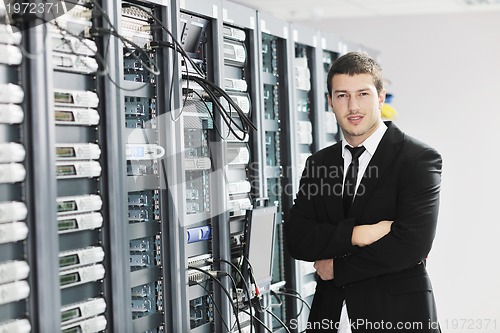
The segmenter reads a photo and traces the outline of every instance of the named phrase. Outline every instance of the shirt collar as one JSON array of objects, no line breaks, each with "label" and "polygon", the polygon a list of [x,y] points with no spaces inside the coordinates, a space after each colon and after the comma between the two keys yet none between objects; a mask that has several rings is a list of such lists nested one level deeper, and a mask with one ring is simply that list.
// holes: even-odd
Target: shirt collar
[{"label": "shirt collar", "polygon": [[[367,152],[372,156],[373,156],[379,144],[387,129],[387,125],[382,121],[380,121],[380,124],[374,133],[371,134],[364,142],[360,144],[360,146],[364,146]],[[345,153],[347,149],[344,147],[349,146],[353,147],[344,139],[342,141],[342,157],[344,158],[345,157]]]}]

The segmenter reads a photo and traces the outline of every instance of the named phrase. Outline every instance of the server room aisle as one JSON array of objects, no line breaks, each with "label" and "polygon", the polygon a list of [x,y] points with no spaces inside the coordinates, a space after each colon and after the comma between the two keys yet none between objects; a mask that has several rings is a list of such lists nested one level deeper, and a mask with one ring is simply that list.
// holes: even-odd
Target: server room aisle
[{"label": "server room aisle", "polygon": [[340,54],[363,47],[309,27],[288,23],[268,13],[225,0],[169,0],[79,0],[75,2],[53,0],[50,5],[34,0],[34,13],[26,13],[21,3],[0,2],[0,332],[38,333],[147,332],[293,332],[290,319],[305,320],[315,287],[312,265],[289,258],[283,238],[283,223],[293,202],[304,163],[310,154],[341,139],[334,116],[328,109],[324,82],[330,65]]}]

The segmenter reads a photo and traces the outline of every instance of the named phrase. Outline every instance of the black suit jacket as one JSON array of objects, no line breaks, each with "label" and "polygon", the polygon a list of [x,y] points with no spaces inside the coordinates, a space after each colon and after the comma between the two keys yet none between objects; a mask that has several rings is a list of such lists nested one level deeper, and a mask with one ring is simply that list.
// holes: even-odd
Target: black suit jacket
[{"label": "black suit jacket", "polygon": [[[442,161],[439,154],[432,148],[404,134],[394,124],[387,122],[388,128],[368,166],[360,185],[349,216],[344,217],[342,201],[343,164],[341,142],[326,148],[309,157],[304,170],[296,200],[285,223],[286,241],[290,255],[297,259],[308,261],[334,258],[334,280],[324,281],[319,279],[309,319],[308,332],[324,331],[326,321],[337,322],[340,317],[342,302],[346,301],[350,319],[358,325],[351,326],[354,332],[388,332],[391,324],[392,331],[403,332],[439,332],[432,288],[425,267],[425,260],[431,248],[437,224]],[[394,220],[390,233],[371,245],[361,248],[352,245],[351,241],[353,226],[376,223],[382,220]]]}]

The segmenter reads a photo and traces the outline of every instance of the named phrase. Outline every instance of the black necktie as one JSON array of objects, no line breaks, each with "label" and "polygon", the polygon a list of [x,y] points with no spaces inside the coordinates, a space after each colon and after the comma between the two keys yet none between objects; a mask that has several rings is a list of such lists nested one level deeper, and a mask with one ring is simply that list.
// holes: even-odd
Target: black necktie
[{"label": "black necktie", "polygon": [[343,193],[343,200],[344,216],[347,217],[349,213],[354,197],[356,188],[357,178],[359,167],[359,158],[364,151],[365,151],[365,147],[355,147],[345,146],[350,151],[352,156],[352,160],[347,170],[344,184]]}]

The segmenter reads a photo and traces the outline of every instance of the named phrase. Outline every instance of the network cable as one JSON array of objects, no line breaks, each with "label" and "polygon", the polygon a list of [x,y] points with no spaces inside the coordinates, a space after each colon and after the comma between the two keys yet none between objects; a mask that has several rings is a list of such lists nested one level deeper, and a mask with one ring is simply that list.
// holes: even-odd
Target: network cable
[{"label": "network cable", "polygon": [[278,291],[277,290],[276,294],[291,297],[297,299],[301,301],[303,305],[304,305],[308,308],[309,312],[311,309],[310,305],[300,296],[301,295],[297,293],[297,294],[290,293]]},{"label": "network cable", "polygon": [[287,333],[291,333],[291,332],[287,326],[285,324],[278,316],[268,309],[264,310],[271,315],[275,320],[279,322],[281,326],[285,329]]},{"label": "network cable", "polygon": [[[222,283],[216,276],[220,273],[224,273],[228,275],[227,272],[217,272],[211,271],[209,272],[194,266],[188,266],[188,269],[191,269],[202,273],[206,275],[211,279],[217,283],[228,298],[231,304],[236,318],[236,322],[239,332],[241,332],[241,325],[239,319],[238,310],[236,305],[234,304],[232,296]],[[234,278],[233,281],[234,283]]]},{"label": "network cable", "polygon": [[[125,37],[117,33],[115,28],[107,15],[97,3],[93,2],[96,7],[106,19],[113,30],[100,28],[90,29],[94,33],[93,37],[102,36],[106,33],[118,38],[126,45],[127,43],[133,46],[139,52],[147,57],[149,62],[153,64],[156,69],[150,68],[149,66],[145,66],[146,70],[155,75],[160,74],[158,67],[155,62],[151,59],[147,53],[136,44]],[[15,19],[19,20],[20,18],[24,19],[29,18],[39,19],[46,23],[54,25],[61,33],[63,40],[67,41],[72,53],[78,57],[82,57],[82,55],[77,53],[73,48],[73,47],[65,37],[66,34],[76,38],[81,41],[85,40],[87,37],[75,34],[59,26],[56,20],[49,20],[44,17],[36,15],[20,15]],[[97,61],[103,69],[102,71],[96,73],[96,75],[101,75],[106,74],[112,84],[121,90],[130,91],[134,91],[142,89],[147,83],[140,87],[129,89],[118,85],[111,77],[109,73],[106,60],[109,43],[103,55],[98,52],[95,53],[95,57]],[[34,59],[45,51],[45,48],[36,53],[31,53],[21,46],[20,47],[24,56],[30,59]],[[50,34],[44,25],[45,41]],[[143,64],[145,62],[136,55],[132,55]],[[83,4],[78,4],[88,8],[92,8],[91,5]],[[84,43],[85,47],[89,48],[89,46]],[[44,43],[45,46],[48,43]]]},{"label": "network cable", "polygon": [[[210,92],[210,88],[205,90],[212,99],[221,113],[223,120],[228,124],[228,120],[224,118],[223,112],[228,113],[227,111],[221,111],[225,109],[218,100],[218,95],[226,99],[229,105],[235,109],[243,124],[243,129],[233,122],[229,122],[229,124],[234,124],[238,129],[244,133],[242,138],[236,132],[231,130],[231,125],[228,125],[231,131],[240,141],[244,140],[248,132],[247,128],[249,127],[255,130],[257,129],[250,119],[248,119],[241,109],[224,90],[211,82],[205,78],[205,75],[184,50],[178,41],[158,17],[139,6],[132,4],[123,4],[122,8],[126,8],[131,7],[136,8],[142,11],[152,18],[170,37],[174,43],[175,47],[171,44],[166,46],[172,47],[176,51],[181,54],[186,65],[186,73],[185,77],[187,81],[191,79],[199,84],[204,88],[209,87],[213,88],[217,93]],[[193,76],[189,75],[189,71],[187,68],[186,58],[188,60],[199,76]],[[181,112],[176,119],[179,119],[182,109]],[[206,83],[201,85],[200,82]],[[231,113],[231,108],[228,112]]]},{"label": "network cable", "polygon": [[[228,264],[237,272],[241,279],[243,287],[246,293],[247,299],[250,306],[251,298],[252,298],[247,284],[243,275],[241,271],[236,265],[229,261],[221,258],[222,259],[214,259],[214,261],[219,261]],[[253,331],[253,322],[254,316],[250,314],[250,333],[254,332]]]},{"label": "network cable", "polygon": [[219,137],[224,140],[229,136],[229,132],[228,135],[225,137],[223,137],[215,121],[213,114],[203,97],[195,90],[192,91],[192,92],[199,97],[200,100],[204,105],[208,113],[213,121],[214,127]]},{"label": "network cable", "polygon": [[224,320],[221,312],[213,298],[213,297],[210,292],[207,288],[197,281],[193,281],[198,285],[203,289],[204,289],[208,296],[211,300],[221,320],[221,321],[226,328],[227,332],[230,332],[229,326],[227,324]]},{"label": "network cable", "polygon": [[[170,36],[176,47],[175,50],[176,51],[184,55],[186,59],[190,62],[193,67],[200,76],[205,77],[205,75],[203,72],[194,62],[184,50],[180,43],[177,40],[164,24],[163,24],[161,20],[153,14],[147,11],[143,8],[137,5],[136,5],[128,3],[126,4],[122,4],[122,8],[130,8],[130,7],[138,9],[145,13],[149,16]],[[93,0],[91,1],[95,1],[97,0]]]},{"label": "network cable", "polygon": [[[268,332],[273,333],[271,329],[260,320],[259,318],[255,317],[253,318]],[[252,314],[250,312],[243,309],[242,308],[242,312],[243,312],[251,316]]]},{"label": "network cable", "polygon": [[[239,106],[237,105],[225,91],[211,82],[207,80],[197,77],[192,77],[192,79],[202,87],[209,96],[214,103],[216,107],[220,112],[221,117],[235,137],[241,141],[245,140],[246,136],[249,132],[249,127],[256,130],[255,125],[246,116]],[[242,122],[242,126],[239,126],[232,118],[231,111],[233,107]],[[229,115],[228,112],[223,105],[219,102],[219,97],[223,97],[228,102],[229,108]],[[241,136],[231,127],[235,126],[239,131],[243,132],[243,136]],[[211,90],[214,89],[215,91]]]},{"label": "network cable", "polygon": [[[118,38],[126,45],[127,43],[134,47],[138,51],[144,55],[145,55],[148,60],[153,66],[153,68],[146,65],[140,58],[135,58],[142,62],[145,66],[146,70],[148,70],[151,74],[155,75],[159,75],[160,73],[158,66],[154,60],[150,58],[148,54],[138,45],[132,41],[126,38],[117,32],[118,31],[111,21],[108,15],[99,4],[97,0],[91,0],[96,9],[97,9],[106,20],[111,28],[112,29],[93,28],[98,31],[100,29],[105,32]],[[145,13],[149,13],[143,9],[142,9]],[[136,6],[139,8],[141,7]]]},{"label": "network cable", "polygon": [[[292,289],[287,288],[283,288],[278,289],[280,290],[275,293],[278,295],[280,295],[292,297],[297,299],[301,301],[301,308],[297,314],[296,313],[295,319],[299,319],[298,318],[301,314],[303,310],[304,304],[311,312],[311,308],[309,304],[301,296],[298,292]],[[307,330],[302,330],[304,331],[302,331],[298,333],[303,333]]]}]

